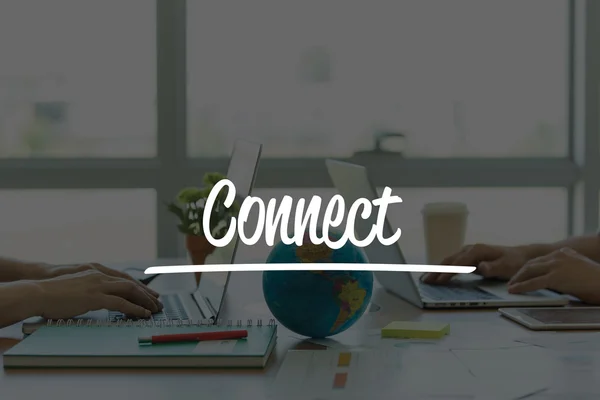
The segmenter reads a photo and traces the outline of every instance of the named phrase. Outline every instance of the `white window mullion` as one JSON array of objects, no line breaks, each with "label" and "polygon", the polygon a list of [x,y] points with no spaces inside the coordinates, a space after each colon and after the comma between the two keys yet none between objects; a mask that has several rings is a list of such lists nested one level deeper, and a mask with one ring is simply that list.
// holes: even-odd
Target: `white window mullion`
[{"label": "white window mullion", "polygon": [[157,172],[160,166],[156,159],[99,159],[79,158],[72,159],[0,159],[0,189],[103,189],[154,188],[157,184]]},{"label": "white window mullion", "polygon": [[575,110],[574,127],[574,148],[572,154],[575,161],[582,167],[582,182],[574,201],[574,207],[580,207],[582,211],[574,210],[574,215],[579,215],[583,220],[579,224],[582,228],[579,233],[588,233],[593,232],[597,229],[600,217],[599,210],[599,200],[600,182],[598,178],[600,171],[600,142],[599,138],[600,130],[599,118],[600,112],[600,52],[597,45],[600,41],[600,26],[596,23],[600,17],[600,2],[592,0],[574,2],[575,24],[576,22],[575,39],[574,66],[575,70],[574,91]]},{"label": "white window mullion", "polygon": [[[576,164],[565,158],[521,159],[407,159],[393,156],[386,157],[376,155],[354,158],[347,161],[366,166],[375,185],[397,187],[421,187],[425,188],[440,187],[567,187],[577,182],[580,177],[580,169]],[[256,184],[257,188],[318,188],[333,187],[327,172],[324,159],[262,159],[259,167]],[[225,171],[227,165],[226,160],[205,160],[193,160],[185,173],[188,180],[206,171],[215,170]]]},{"label": "white window mullion", "polygon": [[177,257],[181,255],[181,237],[177,230],[177,221],[166,209],[164,204],[172,199],[176,193],[186,184],[185,176],[186,156],[185,145],[187,128],[186,119],[187,104],[186,91],[186,0],[157,0],[157,63],[157,115],[158,119],[157,148],[159,167],[156,171],[157,181],[157,256],[163,258]]}]

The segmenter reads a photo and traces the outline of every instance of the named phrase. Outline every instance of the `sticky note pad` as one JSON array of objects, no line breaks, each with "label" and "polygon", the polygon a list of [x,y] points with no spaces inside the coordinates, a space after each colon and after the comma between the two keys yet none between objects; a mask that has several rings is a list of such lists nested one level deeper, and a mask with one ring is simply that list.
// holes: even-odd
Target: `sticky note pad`
[{"label": "sticky note pad", "polygon": [[334,377],[333,387],[337,389],[339,389],[344,388],[347,382],[347,377],[348,377],[347,373],[337,373]]},{"label": "sticky note pad", "polygon": [[428,339],[437,339],[449,334],[450,329],[450,325],[445,323],[427,322],[401,321],[393,321],[381,330],[381,336],[384,338],[405,338]]},{"label": "sticky note pad", "polygon": [[339,354],[338,362],[338,366],[341,367],[346,367],[350,365],[351,357],[351,353],[345,352]]}]

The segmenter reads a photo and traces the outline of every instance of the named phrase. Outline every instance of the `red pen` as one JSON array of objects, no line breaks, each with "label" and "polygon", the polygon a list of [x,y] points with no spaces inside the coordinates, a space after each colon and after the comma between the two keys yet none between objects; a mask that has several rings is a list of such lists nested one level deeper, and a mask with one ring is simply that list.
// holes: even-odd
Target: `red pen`
[{"label": "red pen", "polygon": [[149,344],[168,343],[181,342],[198,341],[221,340],[225,340],[242,339],[248,336],[247,330],[232,330],[228,331],[204,332],[195,333],[175,334],[159,335],[148,337],[138,337],[138,344]]}]

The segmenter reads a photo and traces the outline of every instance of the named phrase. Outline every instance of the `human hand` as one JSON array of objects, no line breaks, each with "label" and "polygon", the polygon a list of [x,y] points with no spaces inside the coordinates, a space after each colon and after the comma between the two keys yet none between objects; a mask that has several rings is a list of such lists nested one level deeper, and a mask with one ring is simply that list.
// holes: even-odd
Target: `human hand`
[{"label": "human hand", "polygon": [[109,268],[103,265],[96,263],[86,263],[84,264],[62,265],[46,265],[41,275],[42,279],[54,278],[70,274],[74,274],[91,270],[97,271],[109,276],[125,279],[135,283],[142,289],[156,299],[159,295],[157,292],[151,289],[129,275],[123,272]]},{"label": "human hand", "polygon": [[129,316],[143,318],[147,318],[153,313],[157,312],[163,307],[156,298],[147,292],[143,287],[132,280],[105,274],[96,269],[90,269],[72,274],[64,274],[51,279],[32,282],[38,287],[33,298],[27,301],[36,301],[37,314],[48,319],[68,319],[92,311],[107,309],[113,311],[119,311]]},{"label": "human hand", "polygon": [[[441,265],[472,266],[476,267],[475,273],[483,277],[487,278],[510,279],[531,257],[524,247],[495,246],[495,245],[476,244],[465,246],[456,253],[442,260]],[[429,284],[444,284],[449,282],[455,274],[447,273],[429,273],[422,276],[422,281]]]},{"label": "human hand", "polygon": [[549,289],[574,296],[586,303],[600,304],[600,264],[584,256],[569,248],[563,248],[544,256],[534,259],[526,263],[523,267],[509,282],[509,293],[518,294],[543,289]]}]

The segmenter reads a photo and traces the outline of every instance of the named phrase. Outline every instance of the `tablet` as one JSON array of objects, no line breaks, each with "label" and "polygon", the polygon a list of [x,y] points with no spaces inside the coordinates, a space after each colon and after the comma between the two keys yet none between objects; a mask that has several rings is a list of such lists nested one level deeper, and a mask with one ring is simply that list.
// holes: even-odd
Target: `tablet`
[{"label": "tablet", "polygon": [[564,307],[560,308],[552,307],[538,307],[534,308],[503,308],[499,309],[500,314],[532,330],[600,330],[600,307]]}]

